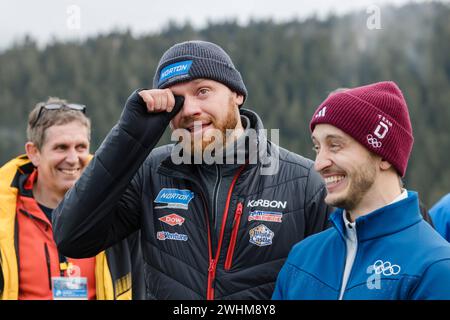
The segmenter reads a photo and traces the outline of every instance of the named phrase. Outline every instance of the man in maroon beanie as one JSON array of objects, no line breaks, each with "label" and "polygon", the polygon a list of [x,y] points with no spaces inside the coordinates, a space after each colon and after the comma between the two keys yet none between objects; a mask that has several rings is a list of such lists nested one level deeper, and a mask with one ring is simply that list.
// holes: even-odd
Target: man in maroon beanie
[{"label": "man in maroon beanie", "polygon": [[381,82],[373,84],[332,93],[318,108],[311,119],[310,127],[316,155],[315,168],[325,180],[327,191],[326,203],[337,208],[330,219],[334,227],[306,239],[293,248],[279,275],[273,298],[280,299],[450,299],[450,246],[421,216],[417,192],[404,190],[400,179],[405,173],[413,144],[413,135],[406,102],[398,86],[392,82]]}]

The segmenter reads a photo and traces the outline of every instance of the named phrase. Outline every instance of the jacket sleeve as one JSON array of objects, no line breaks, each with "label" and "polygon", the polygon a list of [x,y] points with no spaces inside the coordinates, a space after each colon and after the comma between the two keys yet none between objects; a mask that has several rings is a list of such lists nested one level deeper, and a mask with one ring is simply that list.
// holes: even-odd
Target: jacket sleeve
[{"label": "jacket sleeve", "polygon": [[274,291],[272,296],[272,300],[288,300],[287,292],[289,284],[292,281],[291,276],[291,271],[292,266],[286,261],[279,273],[277,279]]},{"label": "jacket sleeve", "polygon": [[450,242],[450,195],[447,195],[438,202],[432,208],[429,212],[431,218],[434,226],[437,232],[448,241]]},{"label": "jacket sleeve", "polygon": [[285,281],[285,267],[283,267],[278,275],[274,291],[272,296],[272,300],[283,300],[283,293],[282,288]]},{"label": "jacket sleeve", "polygon": [[180,110],[183,102],[182,98],[176,98],[176,104],[172,112],[148,113],[144,102],[136,90],[128,99],[118,123],[109,133],[78,181],[66,194],[63,200],[53,212],[53,226],[54,238],[61,253],[67,256],[75,258],[83,258],[93,256],[129,235],[140,228],[140,217],[141,177],[138,171],[144,161],[159,140],[173,116]]},{"label": "jacket sleeve", "polygon": [[412,293],[411,300],[450,300],[450,259],[445,259],[434,263],[428,268],[420,280],[420,282]]},{"label": "jacket sleeve", "polygon": [[310,168],[306,190],[305,205],[306,226],[305,237],[325,230],[330,226],[330,222],[328,221],[330,213],[335,209],[327,205],[324,200],[327,194],[325,186],[323,181],[319,174],[312,168]]}]

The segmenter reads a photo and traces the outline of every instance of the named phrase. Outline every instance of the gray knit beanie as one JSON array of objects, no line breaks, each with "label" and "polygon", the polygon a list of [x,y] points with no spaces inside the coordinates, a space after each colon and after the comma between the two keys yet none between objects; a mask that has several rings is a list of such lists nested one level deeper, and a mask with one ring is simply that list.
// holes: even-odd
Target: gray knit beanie
[{"label": "gray knit beanie", "polygon": [[202,41],[188,41],[176,44],[167,50],[161,58],[153,80],[153,87],[163,89],[178,83],[189,81],[199,78],[211,79],[219,82],[227,86],[231,90],[243,95],[245,100],[247,94],[247,90],[240,74],[236,69],[229,55],[220,47],[214,43]]}]

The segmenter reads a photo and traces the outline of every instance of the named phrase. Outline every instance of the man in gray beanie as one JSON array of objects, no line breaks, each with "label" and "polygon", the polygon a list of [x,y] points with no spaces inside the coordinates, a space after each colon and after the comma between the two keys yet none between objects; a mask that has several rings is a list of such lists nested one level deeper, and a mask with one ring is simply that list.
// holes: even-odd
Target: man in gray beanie
[{"label": "man in gray beanie", "polygon": [[[137,230],[141,230],[148,299],[270,299],[277,275],[293,244],[326,228],[329,209],[323,200],[325,196],[324,184],[313,168],[313,162],[277,146],[262,134],[263,124],[256,113],[241,107],[246,99],[247,91],[242,78],[227,53],[215,44],[202,41],[189,41],[175,45],[165,52],[158,65],[154,78],[153,89],[134,91],[127,101],[119,121],[107,137],[84,173],[54,213],[54,235],[60,251],[69,257],[87,257],[93,255]],[[175,145],[155,147],[169,123],[177,140]],[[264,171],[267,158],[277,159],[276,170]],[[235,154],[243,150],[243,162]]]}]

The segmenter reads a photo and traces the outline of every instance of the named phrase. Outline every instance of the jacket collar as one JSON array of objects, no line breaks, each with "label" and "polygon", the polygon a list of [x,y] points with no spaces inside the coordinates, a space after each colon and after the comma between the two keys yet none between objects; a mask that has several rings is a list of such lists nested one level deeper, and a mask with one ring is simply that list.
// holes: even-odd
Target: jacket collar
[{"label": "jacket collar", "polygon": [[[380,208],[366,215],[360,217],[356,219],[356,228],[359,242],[381,237],[398,232],[421,221],[422,217],[420,213],[418,195],[415,191],[408,191],[408,196],[407,198]],[[343,209],[339,208],[331,215],[330,220],[343,239],[345,239],[345,227],[343,217]]]}]

